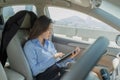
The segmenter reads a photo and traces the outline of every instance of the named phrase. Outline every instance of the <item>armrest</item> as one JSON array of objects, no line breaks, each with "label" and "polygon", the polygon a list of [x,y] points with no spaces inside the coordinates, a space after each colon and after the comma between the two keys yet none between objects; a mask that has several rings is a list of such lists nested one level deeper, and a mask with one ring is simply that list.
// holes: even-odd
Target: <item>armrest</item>
[{"label": "armrest", "polygon": [[20,74],[19,73],[7,68],[5,68],[5,71],[8,78],[8,80],[25,80],[24,76],[23,76]]}]

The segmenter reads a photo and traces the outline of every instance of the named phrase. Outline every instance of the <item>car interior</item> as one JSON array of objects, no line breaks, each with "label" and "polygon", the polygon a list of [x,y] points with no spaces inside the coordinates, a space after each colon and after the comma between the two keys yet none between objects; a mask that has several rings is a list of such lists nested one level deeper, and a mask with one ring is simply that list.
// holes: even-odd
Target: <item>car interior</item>
[{"label": "car interior", "polygon": [[[24,44],[28,39],[29,34],[30,30],[32,27],[36,18],[42,15],[45,15],[49,17],[53,20],[53,32],[50,39],[54,44],[58,52],[62,52],[66,54],[74,50],[76,46],[80,47],[81,51],[79,55],[75,58],[76,62],[70,67],[69,72],[63,76],[61,80],[85,80],[87,76],[90,71],[94,71],[100,80],[119,80],[120,78],[120,57],[119,55],[120,49],[120,1],[118,0],[26,0],[20,0],[16,1],[12,0],[1,0],[0,3],[0,58],[1,61],[0,66],[0,80],[36,80],[32,75],[32,73],[26,58],[24,54],[23,48]],[[109,75],[105,76],[110,78],[103,79],[104,76],[102,72],[99,72],[103,70],[103,69],[108,71],[105,72]],[[5,66],[2,65],[5,61]],[[97,69],[97,71],[95,70],[93,69]],[[3,60],[5,60],[6,57],[6,61]]]}]

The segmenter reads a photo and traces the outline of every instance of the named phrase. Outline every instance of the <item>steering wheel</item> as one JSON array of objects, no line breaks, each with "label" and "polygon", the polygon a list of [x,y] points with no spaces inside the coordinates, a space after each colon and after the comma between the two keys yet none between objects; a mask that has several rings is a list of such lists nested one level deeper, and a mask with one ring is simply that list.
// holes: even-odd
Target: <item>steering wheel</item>
[{"label": "steering wheel", "polygon": [[72,67],[70,71],[71,72],[66,73],[66,75],[61,79],[64,80],[85,80],[85,78],[86,78],[88,74],[91,70],[96,64],[104,53],[107,51],[108,43],[109,45],[109,40],[107,38],[103,37],[99,37],[93,44],[88,47],[89,48],[85,50],[84,55],[80,57],[77,61]]}]

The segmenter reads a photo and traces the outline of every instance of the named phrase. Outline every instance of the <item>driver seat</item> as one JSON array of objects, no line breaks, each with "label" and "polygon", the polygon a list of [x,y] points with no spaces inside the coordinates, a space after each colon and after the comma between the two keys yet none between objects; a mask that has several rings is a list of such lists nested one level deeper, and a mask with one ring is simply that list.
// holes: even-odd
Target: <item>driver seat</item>
[{"label": "driver seat", "polygon": [[[34,21],[31,19],[35,19],[33,20],[35,21],[37,17],[34,13],[29,11],[25,11],[26,14],[25,15],[23,18],[24,18],[20,26],[20,28],[11,40],[8,45],[6,49],[7,51],[8,60],[10,64],[10,68],[21,74],[25,77],[25,80],[34,80],[33,75],[32,77],[32,73],[31,71],[28,63],[24,54],[22,47],[27,39],[27,37],[28,37],[31,26],[33,26],[33,24],[31,24],[31,21]],[[17,21],[18,23],[22,21],[19,21],[21,20]],[[32,15],[29,14],[32,13]],[[11,25],[10,27],[12,27]]]},{"label": "driver seat", "polygon": [[8,80],[6,74],[2,65],[0,61],[0,80]]}]

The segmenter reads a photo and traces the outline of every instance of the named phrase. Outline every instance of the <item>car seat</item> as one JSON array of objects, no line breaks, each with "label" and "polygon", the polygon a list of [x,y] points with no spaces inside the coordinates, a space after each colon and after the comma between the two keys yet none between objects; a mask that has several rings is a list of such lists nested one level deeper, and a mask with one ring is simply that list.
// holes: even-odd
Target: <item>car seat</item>
[{"label": "car seat", "polygon": [[[32,23],[36,20],[37,16],[32,12],[28,11],[21,11],[15,14],[22,14],[22,13],[26,15],[22,17],[16,21],[10,24],[15,24],[17,23],[17,26],[19,26],[18,32],[17,30],[14,36],[13,36],[8,44],[8,46],[6,47],[7,57],[8,55],[8,60],[10,64],[10,68],[21,74],[25,77],[25,80],[33,80],[33,77],[28,63],[25,56],[23,51],[22,46],[27,39],[27,37],[28,37],[31,26],[32,26],[34,25],[30,23]],[[12,18],[16,18],[19,16],[12,16]],[[13,27],[10,25],[9,25],[9,27]]]},{"label": "car seat", "polygon": [[5,72],[1,63],[0,64],[0,80],[8,80]]}]

